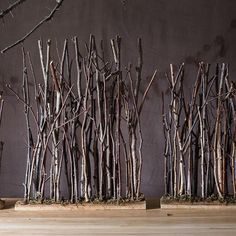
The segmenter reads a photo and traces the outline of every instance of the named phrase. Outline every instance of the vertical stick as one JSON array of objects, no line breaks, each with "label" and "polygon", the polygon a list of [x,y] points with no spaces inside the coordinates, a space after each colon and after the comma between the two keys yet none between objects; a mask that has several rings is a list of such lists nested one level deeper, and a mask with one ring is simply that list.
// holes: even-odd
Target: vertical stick
[{"label": "vertical stick", "polygon": [[33,143],[31,130],[29,118],[29,107],[30,101],[29,94],[28,79],[28,75],[27,71],[25,53],[24,48],[22,48],[23,62],[23,84],[22,89],[23,93],[23,97],[25,104],[24,110],[25,114],[27,130],[27,164],[25,178],[25,192],[24,199],[25,201],[29,201],[30,195],[31,186],[29,186],[29,177],[30,169],[32,168],[31,163],[31,156]]}]

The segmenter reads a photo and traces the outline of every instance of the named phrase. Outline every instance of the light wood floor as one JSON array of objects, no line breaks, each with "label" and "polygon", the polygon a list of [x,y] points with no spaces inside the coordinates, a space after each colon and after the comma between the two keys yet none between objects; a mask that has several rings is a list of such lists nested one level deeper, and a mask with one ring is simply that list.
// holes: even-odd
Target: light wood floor
[{"label": "light wood floor", "polygon": [[146,211],[142,210],[121,210],[95,210],[97,211],[90,210],[66,212],[20,212],[14,211],[13,206],[14,201],[8,201],[5,209],[0,211],[0,236],[15,235],[37,235],[41,236],[46,235],[93,235],[97,236],[102,235],[174,235],[204,235],[225,236],[236,235],[236,210],[226,209],[228,210],[172,210],[150,209]]}]

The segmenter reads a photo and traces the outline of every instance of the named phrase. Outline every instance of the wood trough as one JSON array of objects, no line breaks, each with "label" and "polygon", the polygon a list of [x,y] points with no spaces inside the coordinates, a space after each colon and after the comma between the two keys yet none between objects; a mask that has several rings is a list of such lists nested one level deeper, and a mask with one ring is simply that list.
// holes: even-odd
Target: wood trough
[{"label": "wood trough", "polygon": [[217,209],[221,210],[230,209],[236,209],[236,203],[234,203],[220,202],[219,200],[213,201],[185,201],[171,200],[161,199],[160,202],[160,208],[163,209]]},{"label": "wood trough", "polygon": [[109,203],[103,202],[95,203],[89,202],[91,203],[83,203],[71,204],[65,203],[67,204],[61,203],[56,203],[48,204],[44,203],[44,204],[39,203],[25,204],[21,201],[17,201],[15,205],[15,210],[18,211],[64,211],[85,210],[146,210],[146,201],[129,202],[117,203]]}]

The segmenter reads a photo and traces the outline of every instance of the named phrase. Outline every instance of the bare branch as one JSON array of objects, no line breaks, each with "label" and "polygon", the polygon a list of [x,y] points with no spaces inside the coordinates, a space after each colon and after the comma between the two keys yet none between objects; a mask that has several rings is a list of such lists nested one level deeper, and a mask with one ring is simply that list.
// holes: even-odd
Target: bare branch
[{"label": "bare branch", "polygon": [[48,15],[44,18],[37,24],[27,33],[21,38],[17,40],[17,41],[1,50],[1,53],[4,53],[14,47],[21,43],[22,43],[33,33],[46,22],[47,22],[52,19],[57,10],[59,10],[59,9],[62,4],[64,0],[58,0],[57,3],[53,9],[50,13],[49,15]]},{"label": "bare branch", "polygon": [[16,1],[10,5],[9,6],[7,9],[3,10],[0,11],[0,19],[1,19],[5,16],[10,13],[11,15],[12,10],[13,10],[18,6],[26,1],[27,0],[18,0]]},{"label": "bare branch", "polygon": [[138,110],[139,115],[140,114],[142,109],[147,95],[149,90],[150,89],[153,82],[156,76],[157,72],[157,70],[155,70],[153,75],[152,76],[152,77],[146,89],[142,98],[140,106]]}]

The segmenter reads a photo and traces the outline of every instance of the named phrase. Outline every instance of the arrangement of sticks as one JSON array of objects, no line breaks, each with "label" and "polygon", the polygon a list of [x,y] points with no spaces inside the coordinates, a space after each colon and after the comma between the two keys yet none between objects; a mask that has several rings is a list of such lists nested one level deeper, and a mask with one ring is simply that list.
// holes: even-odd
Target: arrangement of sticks
[{"label": "arrangement of sticks", "polygon": [[[102,201],[110,199],[119,200],[123,198],[130,200],[139,200],[143,197],[140,190],[142,171],[142,136],[140,118],[145,99],[157,72],[153,74],[143,94],[140,92],[142,77],[143,56],[141,39],[138,39],[138,62],[135,68],[130,64],[124,68],[121,59],[121,37],[111,40],[111,48],[112,60],[106,59],[102,44],[98,48],[94,36],[90,36],[89,44],[85,44],[86,50],[85,56],[82,55],[77,38],[73,37],[73,61],[69,47],[69,42],[65,40],[62,55],[58,64],[53,61],[51,54],[51,41],[48,39],[45,50],[42,40],[38,40],[38,45],[43,78],[43,82],[37,78],[29,53],[25,53],[24,48],[22,49],[23,59],[23,81],[22,88],[23,96],[19,95],[10,85],[6,85],[23,104],[27,130],[27,160],[24,187],[24,198],[26,203],[32,200],[42,201],[47,198],[58,203],[65,198],[72,203],[83,200],[87,202],[97,199]],[[61,191],[63,184],[61,179],[65,179],[68,196],[62,196]],[[30,90],[29,82],[33,83],[34,91]],[[30,98],[33,91],[34,101]]]},{"label": "arrangement of sticks", "polygon": [[179,196],[198,197],[205,199],[213,195],[223,198],[230,195],[236,198],[236,168],[235,170],[236,159],[236,84],[229,80],[229,69],[227,64],[216,65],[214,72],[211,72],[209,64],[200,63],[195,83],[189,97],[184,88],[184,63],[175,72],[173,65],[170,65],[170,76],[166,75],[169,85],[170,96],[168,109],[165,113],[165,100],[163,94],[163,123],[165,139],[165,151],[164,149],[165,165],[164,177],[165,183],[165,194],[175,198]]}]

